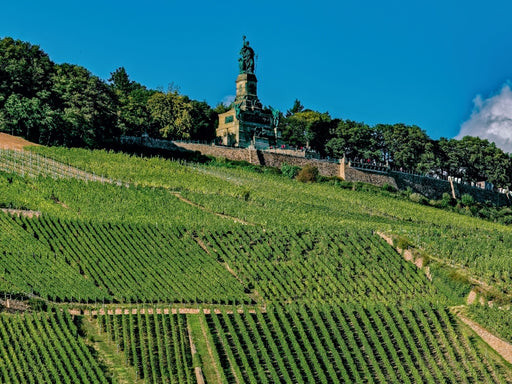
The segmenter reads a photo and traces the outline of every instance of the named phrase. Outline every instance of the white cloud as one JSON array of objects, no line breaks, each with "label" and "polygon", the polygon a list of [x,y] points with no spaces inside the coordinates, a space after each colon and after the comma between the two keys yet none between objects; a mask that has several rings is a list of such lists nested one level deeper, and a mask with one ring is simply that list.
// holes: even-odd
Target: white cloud
[{"label": "white cloud", "polygon": [[456,138],[459,139],[465,136],[473,136],[488,140],[495,143],[497,147],[506,152],[512,153],[512,91],[509,84],[505,84],[499,93],[486,99],[482,99],[481,95],[477,95],[473,101],[474,107],[471,115],[469,119],[461,125],[461,129]]},{"label": "white cloud", "polygon": [[234,101],[236,96],[234,95],[228,95],[223,98],[222,103],[224,106],[229,107],[230,104]]}]

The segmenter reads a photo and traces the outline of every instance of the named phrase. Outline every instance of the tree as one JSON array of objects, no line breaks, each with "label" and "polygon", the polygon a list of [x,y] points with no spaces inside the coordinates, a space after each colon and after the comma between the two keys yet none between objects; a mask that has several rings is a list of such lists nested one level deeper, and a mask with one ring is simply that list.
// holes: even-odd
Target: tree
[{"label": "tree", "polygon": [[9,38],[5,38],[0,41],[0,131],[8,132],[12,134],[25,136],[28,140],[40,142],[40,131],[46,131],[53,128],[57,120],[53,111],[53,98],[51,93],[52,83],[52,74],[54,70],[54,64],[44,52],[36,45]]},{"label": "tree", "polygon": [[148,100],[148,108],[152,118],[155,122],[160,133],[163,138],[178,139],[188,139],[191,137],[192,119],[191,114],[192,106],[184,96],[180,95],[174,90],[166,93],[158,92],[154,93]]},{"label": "tree", "polygon": [[11,94],[6,101],[3,109],[0,113],[0,125],[4,131],[14,135],[25,136],[29,141],[42,142],[48,144],[52,144],[51,140],[42,140],[41,137],[46,138],[51,131],[55,129],[57,118],[55,113],[48,104],[44,102],[45,96],[40,98],[36,97],[30,98],[25,97],[18,94]]},{"label": "tree", "polygon": [[29,99],[36,97],[39,92],[51,90],[51,78],[54,68],[54,63],[49,59],[48,55],[37,46],[8,37],[0,40],[0,108],[11,94],[17,94]]},{"label": "tree", "polygon": [[366,124],[349,120],[335,119],[330,133],[333,137],[325,144],[325,149],[327,154],[332,157],[339,158],[345,156],[350,159],[381,159],[381,154],[377,146],[377,141],[375,135],[375,131]]},{"label": "tree", "polygon": [[114,90],[119,91],[122,95],[126,97],[135,89],[141,87],[140,84],[134,82],[130,80],[128,75],[124,67],[120,67],[111,73],[111,77],[108,80]]},{"label": "tree", "polygon": [[281,126],[282,128],[282,136],[283,140],[294,146],[301,147],[309,147],[322,153],[324,153],[324,147],[330,135],[330,125],[331,119],[328,113],[322,113],[310,110],[303,110],[305,111],[298,112],[284,119],[285,120]]},{"label": "tree", "polygon": [[449,175],[459,177],[467,181],[472,182],[486,180],[498,186],[507,186],[511,183],[512,167],[512,162],[509,156],[507,155],[493,143],[476,137],[465,136],[460,140],[452,139],[448,140],[443,138],[439,139],[439,146],[443,162],[443,168]]},{"label": "tree", "polygon": [[431,156],[433,149],[433,145],[427,145],[432,142],[425,132],[415,125],[410,126],[401,123],[392,125],[380,125],[381,132],[384,146],[382,149],[394,166],[398,167],[402,167],[406,169],[420,171],[422,167],[418,168],[422,160],[427,163]]},{"label": "tree", "polygon": [[115,129],[116,124],[115,97],[107,84],[84,68],[76,65],[64,64],[57,66],[53,80],[55,93],[58,99],[63,125],[61,132],[62,136],[58,139],[63,145],[82,147],[98,147],[119,134]]},{"label": "tree", "polygon": [[209,141],[215,139],[216,134],[215,129],[215,125],[218,119],[218,115],[207,103],[194,100],[190,101],[191,107],[190,113],[191,121],[191,130],[190,137],[192,140]]},{"label": "tree", "polygon": [[295,99],[294,103],[291,109],[286,112],[286,117],[292,116],[293,115],[304,110],[304,107],[298,99]]}]

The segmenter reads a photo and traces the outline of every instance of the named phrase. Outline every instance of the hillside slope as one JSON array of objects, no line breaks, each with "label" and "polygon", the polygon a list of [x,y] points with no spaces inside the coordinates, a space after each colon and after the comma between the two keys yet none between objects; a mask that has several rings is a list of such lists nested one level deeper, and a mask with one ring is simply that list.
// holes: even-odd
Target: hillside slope
[{"label": "hillside slope", "polygon": [[[509,308],[511,228],[415,204],[383,191],[347,190],[336,184],[302,184],[275,174],[211,165],[190,164],[104,152],[40,147],[17,161],[16,168],[0,173],[0,206],[41,212],[38,216],[0,214],[0,287],[3,304],[13,309],[13,299],[26,302],[34,321],[19,313],[3,314],[0,323],[2,333],[0,375],[5,382],[162,382],[188,383],[337,382],[419,383],[512,382],[512,367],[463,324],[449,308],[463,305],[470,290],[477,291],[481,301],[494,300],[494,309],[484,306],[477,308],[495,319],[506,318]],[[83,348],[71,345],[67,333],[96,349],[100,372],[84,353],[80,370],[74,362],[55,356],[40,340],[49,336],[65,352]],[[76,180],[73,173],[38,167],[35,178],[34,164],[50,164],[37,157],[42,155],[90,175],[101,175],[100,181]],[[428,265],[429,274],[409,262],[377,233],[395,237],[395,245],[405,249]],[[55,328],[64,329],[63,335],[45,336]],[[8,340],[24,340],[13,350]],[[483,316],[477,311],[467,310],[467,316]]]}]

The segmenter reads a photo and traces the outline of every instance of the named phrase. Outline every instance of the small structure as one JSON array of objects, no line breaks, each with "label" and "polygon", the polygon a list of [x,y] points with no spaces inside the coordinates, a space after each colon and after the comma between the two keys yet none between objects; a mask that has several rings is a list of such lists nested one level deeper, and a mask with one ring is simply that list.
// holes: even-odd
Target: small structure
[{"label": "small structure", "polygon": [[259,100],[257,94],[257,81],[254,71],[255,64],[254,55],[254,51],[244,35],[243,40],[243,45],[240,51],[239,66],[240,71],[236,81],[236,96],[232,109],[219,115],[219,123],[216,131],[216,135],[219,141],[224,145],[245,148],[249,147],[257,149],[265,149],[271,146],[281,145],[280,138],[280,133],[277,128],[279,123],[279,111],[274,109],[270,110],[264,110],[262,104]]}]

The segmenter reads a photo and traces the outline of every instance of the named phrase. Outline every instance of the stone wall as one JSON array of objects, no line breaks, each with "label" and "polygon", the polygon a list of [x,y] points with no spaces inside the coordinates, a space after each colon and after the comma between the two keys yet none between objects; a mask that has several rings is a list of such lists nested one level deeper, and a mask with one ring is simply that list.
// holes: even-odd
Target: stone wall
[{"label": "stone wall", "polygon": [[354,182],[362,182],[380,186],[387,184],[399,190],[399,188],[394,178],[388,174],[375,172],[363,171],[352,168],[345,168],[344,173],[345,175],[344,180]]},{"label": "stone wall", "polygon": [[[347,181],[356,182],[362,182],[380,186],[387,184],[401,190],[405,190],[409,188],[414,192],[418,193],[430,199],[438,200],[442,198],[443,192],[452,195],[450,183],[447,181],[393,171],[383,172],[356,169],[343,164],[307,158],[303,156],[294,156],[276,151],[266,151],[251,149],[244,149],[196,143],[178,142],[148,138],[132,137],[123,137],[120,143],[143,145],[148,147],[174,150],[197,151],[204,155],[216,157],[221,157],[237,161],[246,161],[252,164],[280,168],[283,163],[301,167],[312,165],[318,168],[320,175],[340,177]],[[470,194],[477,202],[491,202],[497,206],[512,205],[507,195],[463,184],[453,183],[456,197],[460,198],[463,194]]]},{"label": "stone wall", "polygon": [[309,164],[318,168],[320,174],[324,176],[340,176],[340,166],[336,163],[307,158],[303,156],[299,157],[273,151],[266,151],[251,149],[244,149],[191,143],[173,142],[175,147],[191,151],[199,151],[204,155],[208,155],[216,157],[223,157],[228,159],[241,161],[241,160],[250,162],[252,164],[280,168],[283,163],[303,167]]},{"label": "stone wall", "polygon": [[[423,176],[407,174],[399,172],[390,172],[400,190],[405,190],[410,187],[413,192],[419,193],[430,199],[438,200],[442,198],[443,193],[447,193],[452,197],[452,189],[449,181],[424,177]],[[469,185],[454,182],[453,185],[456,198],[460,199],[463,194],[470,194],[477,202],[490,202],[497,206],[503,206],[510,205],[511,202],[507,195]]]},{"label": "stone wall", "polygon": [[318,168],[320,174],[324,176],[340,176],[339,164],[336,163],[311,159],[273,152],[265,151],[258,151],[258,164],[261,165],[280,168],[283,163],[296,166],[303,167],[307,165],[312,165]]},{"label": "stone wall", "polygon": [[[253,163],[255,162],[250,159],[253,157],[250,150],[230,147],[225,147],[221,146],[193,143],[177,142],[173,142],[175,147],[190,151],[198,151],[204,155],[216,157],[221,157],[232,160],[239,161],[247,161]],[[253,150],[252,152],[257,152]]]}]

